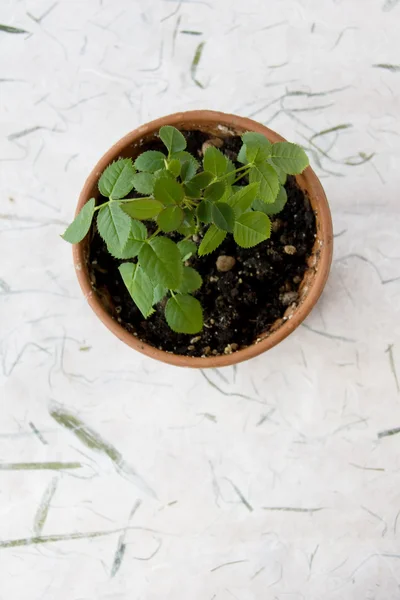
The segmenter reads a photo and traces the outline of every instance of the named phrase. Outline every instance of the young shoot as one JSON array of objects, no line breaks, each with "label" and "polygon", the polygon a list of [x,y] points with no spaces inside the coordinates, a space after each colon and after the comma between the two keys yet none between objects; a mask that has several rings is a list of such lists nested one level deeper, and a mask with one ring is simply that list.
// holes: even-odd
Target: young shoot
[{"label": "young shoot", "polygon": [[[98,183],[99,192],[107,200],[96,206],[95,197],[88,201],[65,232],[62,238],[73,244],[79,243],[87,234],[95,216],[97,229],[112,256],[123,261],[119,267],[120,274],[131,296],[144,318],[148,318],[154,311],[154,306],[165,298],[165,318],[170,328],[178,333],[195,334],[202,330],[203,324],[202,306],[194,294],[202,285],[201,275],[186,263],[193,255],[204,256],[216,250],[228,234],[233,236],[236,244],[245,248],[250,248],[268,239],[271,231],[270,215],[275,215],[283,209],[287,200],[284,184],[287,176],[301,173],[309,164],[306,154],[299,146],[288,142],[271,143],[261,134],[250,132],[244,133],[236,165],[214,146],[206,147],[201,165],[186,149],[186,139],[180,131],[171,126],[163,126],[158,134],[165,147],[165,151],[148,150],[139,155],[134,161],[128,158],[116,160],[103,171]],[[200,232],[203,236],[199,247],[191,238]],[[177,243],[169,236],[173,231],[182,237]]]}]

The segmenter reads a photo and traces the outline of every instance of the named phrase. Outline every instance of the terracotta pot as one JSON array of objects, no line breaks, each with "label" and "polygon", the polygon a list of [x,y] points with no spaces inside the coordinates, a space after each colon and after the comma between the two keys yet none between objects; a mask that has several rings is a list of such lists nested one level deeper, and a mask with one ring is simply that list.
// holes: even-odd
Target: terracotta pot
[{"label": "terracotta pot", "polygon": [[[73,247],[74,264],[80,285],[90,306],[105,325],[120,339],[135,350],[155,359],[178,366],[200,368],[227,366],[247,360],[268,350],[280,342],[296,329],[311,311],[321,294],[328,276],[332,257],[333,239],[331,216],[326,196],[318,178],[309,166],[302,174],[296,177],[298,185],[307,193],[316,216],[317,235],[312,254],[308,261],[308,268],[300,285],[299,294],[300,300],[297,308],[287,310],[283,319],[279,319],[265,335],[260,335],[252,345],[228,355],[200,358],[168,353],[143,342],[125,330],[107,311],[101,300],[92,288],[88,270],[89,236]],[[99,177],[108,164],[120,157],[136,157],[141,151],[141,145],[155,137],[162,125],[172,125],[181,130],[191,130],[195,129],[221,136],[239,135],[246,131],[253,131],[265,135],[271,142],[284,141],[281,136],[268,128],[250,119],[213,111],[204,110],[178,113],[155,120],[132,131],[115,144],[100,160],[90,174],[80,195],[77,208],[77,213],[90,198],[99,196],[97,185]]]}]

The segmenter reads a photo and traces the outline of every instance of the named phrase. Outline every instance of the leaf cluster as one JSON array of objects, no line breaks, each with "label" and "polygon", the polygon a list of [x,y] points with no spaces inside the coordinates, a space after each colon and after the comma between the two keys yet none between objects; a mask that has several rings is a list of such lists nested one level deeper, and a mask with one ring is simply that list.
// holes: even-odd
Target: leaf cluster
[{"label": "leaf cluster", "polygon": [[[199,302],[192,294],[202,286],[201,274],[185,263],[197,253],[200,257],[215,251],[228,234],[232,234],[236,243],[241,247],[250,248],[269,238],[271,230],[270,216],[279,213],[285,205],[287,198],[284,185],[288,174],[299,174],[308,166],[308,159],[302,148],[287,142],[270,143],[262,134],[247,132],[242,135],[243,144],[237,158],[239,166],[234,165],[217,147],[209,146],[204,153],[202,164],[186,150],[186,139],[180,131],[171,126],[163,126],[158,133],[166,148],[165,152],[150,150],[141,153],[134,161],[128,158],[118,160],[109,165],[102,174],[98,183],[99,192],[107,199],[96,207],[94,197],[88,201],[65,232],[62,238],[71,243],[77,243],[85,237],[97,211],[96,226],[111,255],[125,261],[119,267],[120,274],[133,300],[145,318],[152,314],[157,303],[165,299],[165,319],[173,331],[184,333],[197,333],[203,326],[202,308]],[[199,247],[191,240],[192,236],[206,230]],[[173,232],[180,234],[183,238],[177,244],[167,235]],[[145,221],[151,221],[156,224],[146,228]]]}]

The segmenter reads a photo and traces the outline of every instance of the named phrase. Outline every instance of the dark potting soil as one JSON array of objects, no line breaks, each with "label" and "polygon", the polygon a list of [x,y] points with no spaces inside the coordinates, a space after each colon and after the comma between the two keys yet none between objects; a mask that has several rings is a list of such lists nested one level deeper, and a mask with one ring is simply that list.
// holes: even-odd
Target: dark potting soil
[{"label": "dark potting soil", "polygon": [[[195,268],[202,275],[203,285],[194,295],[202,304],[204,317],[204,329],[196,335],[180,334],[171,331],[164,318],[165,299],[156,306],[154,315],[145,320],[131,298],[118,271],[118,266],[123,261],[113,258],[107,251],[104,243],[96,231],[92,231],[92,240],[90,248],[89,267],[94,288],[113,317],[128,331],[142,340],[162,350],[190,356],[216,355],[230,353],[253,343],[258,336],[267,332],[276,320],[282,316],[287,308],[297,301],[299,284],[307,267],[306,261],[312,250],[316,232],[315,217],[308,199],[297,185],[294,177],[289,176],[285,186],[288,198],[287,204],[281,213],[272,219],[272,233],[270,239],[250,249],[245,249],[236,245],[232,235],[228,234],[221,246],[211,254],[203,257],[191,257],[186,264]],[[189,152],[200,158],[202,143],[210,137],[206,134],[196,131],[185,134]],[[225,138],[221,149],[234,163],[242,142],[240,137]],[[234,266],[228,271],[220,272],[215,264],[220,256],[233,257]],[[162,144],[156,140],[142,149],[163,149]],[[194,240],[199,244],[201,240],[201,234]],[[182,236],[172,237],[176,242]]]}]

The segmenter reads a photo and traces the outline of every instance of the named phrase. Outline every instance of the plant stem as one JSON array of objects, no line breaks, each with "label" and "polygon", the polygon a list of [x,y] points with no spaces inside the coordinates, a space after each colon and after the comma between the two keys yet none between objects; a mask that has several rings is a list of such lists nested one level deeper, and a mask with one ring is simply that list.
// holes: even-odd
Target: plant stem
[{"label": "plant stem", "polygon": [[94,208],[94,212],[99,210],[105,206],[109,204],[110,201],[107,201],[102,204],[98,205]]},{"label": "plant stem", "polygon": [[229,176],[244,170],[247,169],[251,169],[251,163],[247,163],[249,164],[243,165],[244,166],[238,168],[233,171],[231,171],[220,177],[216,179],[216,181],[220,181],[224,179]]},{"label": "plant stem", "polygon": [[237,177],[233,183],[234,184],[241,179],[247,175],[248,175],[251,170],[251,168],[249,168],[248,171],[245,172],[240,174],[239,177]]},{"label": "plant stem", "polygon": [[139,198],[133,197],[135,198],[120,199],[119,202],[129,202],[137,200],[142,200],[153,199],[153,197],[152,196],[148,196],[146,197],[137,197]]},{"label": "plant stem", "polygon": [[192,210],[193,209],[195,208],[197,204],[193,200],[186,197],[185,197],[183,201],[184,208],[185,207],[186,207]]},{"label": "plant stem", "polygon": [[160,228],[156,228],[158,229],[147,239],[147,243],[148,242],[158,235],[159,232],[161,231]]}]

